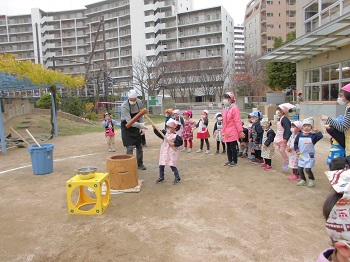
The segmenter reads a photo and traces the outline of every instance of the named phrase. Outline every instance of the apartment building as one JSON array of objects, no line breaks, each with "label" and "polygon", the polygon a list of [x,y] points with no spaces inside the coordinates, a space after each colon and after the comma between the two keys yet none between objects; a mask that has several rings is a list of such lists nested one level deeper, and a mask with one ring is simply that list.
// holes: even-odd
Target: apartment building
[{"label": "apartment building", "polygon": [[273,50],[274,38],[277,37],[281,37],[286,41],[286,35],[290,32],[295,31],[296,27],[296,0],[251,0],[246,7],[245,18],[244,22],[245,28],[245,52],[259,57]]},{"label": "apartment building", "polygon": [[268,61],[292,62],[296,63],[297,73],[297,89],[303,92],[304,101],[300,106],[300,113],[301,117],[310,116],[316,117],[323,114],[334,117],[344,114],[344,106],[338,105],[336,101],[338,93],[342,86],[350,83],[350,44],[349,40],[350,28],[350,0],[335,0],[331,1],[319,0],[296,0],[297,11],[296,15],[297,19],[296,31],[297,39],[265,55],[260,59]]},{"label": "apartment building", "polygon": [[244,25],[242,24],[240,25],[235,25],[234,28],[234,46],[235,50],[234,53],[235,57],[234,61],[234,69],[235,73],[239,73],[243,71],[244,71],[245,57],[244,58],[245,53],[244,38]]},{"label": "apartment building", "polygon": [[3,53],[7,52],[17,55],[17,58],[21,60],[30,60],[34,61],[36,56],[34,52],[34,40],[36,36],[35,31],[35,24],[36,23],[32,24],[32,19],[31,15],[21,15],[8,17],[4,15],[0,15],[0,52]]},{"label": "apartment building", "polygon": [[[89,75],[97,76],[103,72],[107,63],[108,75],[115,85],[107,91],[103,86],[99,91],[97,81],[101,81],[102,76],[89,83],[88,87],[82,95],[94,95],[98,92],[115,93],[114,88],[128,89],[133,87],[133,60],[140,57],[145,57],[149,60],[160,58],[169,62],[178,61],[213,60],[234,59],[233,20],[222,6],[193,11],[193,0],[107,0],[84,6],[84,9],[54,12],[46,12],[34,7],[29,15],[17,16],[0,16],[0,52],[14,52],[19,59],[29,59],[37,63],[42,63],[45,67],[58,70],[68,74],[86,74],[89,67]],[[106,57],[104,53],[104,42],[106,46]],[[223,67],[214,69],[220,71]],[[102,34],[103,26],[105,34]]]}]

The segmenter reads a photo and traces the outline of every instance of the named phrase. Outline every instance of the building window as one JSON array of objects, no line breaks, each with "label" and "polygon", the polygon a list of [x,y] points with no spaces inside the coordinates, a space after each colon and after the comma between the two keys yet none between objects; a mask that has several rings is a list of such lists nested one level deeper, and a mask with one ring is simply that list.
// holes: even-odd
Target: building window
[{"label": "building window", "polygon": [[266,16],[269,17],[273,17],[273,13],[266,13]]}]

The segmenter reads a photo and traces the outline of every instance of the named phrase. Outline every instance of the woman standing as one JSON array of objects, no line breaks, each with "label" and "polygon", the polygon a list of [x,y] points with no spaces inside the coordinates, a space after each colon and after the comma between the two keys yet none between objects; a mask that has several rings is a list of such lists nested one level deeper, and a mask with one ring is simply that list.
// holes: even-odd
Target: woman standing
[{"label": "woman standing", "polygon": [[320,117],[322,121],[326,121],[326,125],[328,125],[328,129],[331,127],[340,132],[344,133],[345,137],[345,144],[346,156],[350,156],[350,84],[348,84],[343,87],[339,93],[337,102],[342,105],[346,105],[346,107],[343,121],[341,122],[336,121],[336,120],[324,115]]},{"label": "woman standing", "polygon": [[222,141],[226,143],[227,147],[227,151],[228,161],[223,165],[232,167],[237,165],[238,139],[245,137],[243,130],[242,121],[240,115],[240,111],[238,107],[235,103],[235,97],[232,92],[228,92],[223,95],[223,101],[224,107],[222,110],[223,123],[222,132]]}]

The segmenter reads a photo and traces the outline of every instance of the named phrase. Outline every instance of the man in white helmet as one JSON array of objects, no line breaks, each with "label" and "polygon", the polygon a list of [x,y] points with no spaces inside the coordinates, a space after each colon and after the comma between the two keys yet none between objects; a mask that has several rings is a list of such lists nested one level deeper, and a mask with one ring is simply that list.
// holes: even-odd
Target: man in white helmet
[{"label": "man in white helmet", "polygon": [[143,155],[141,135],[146,128],[144,122],[144,117],[142,117],[129,128],[125,127],[126,123],[130,121],[142,108],[142,101],[137,98],[137,92],[134,90],[130,90],[128,93],[128,98],[121,106],[121,132],[123,144],[126,148],[126,154],[133,154],[134,145],[136,148],[136,156],[138,165],[138,169],[147,170],[143,163]]}]

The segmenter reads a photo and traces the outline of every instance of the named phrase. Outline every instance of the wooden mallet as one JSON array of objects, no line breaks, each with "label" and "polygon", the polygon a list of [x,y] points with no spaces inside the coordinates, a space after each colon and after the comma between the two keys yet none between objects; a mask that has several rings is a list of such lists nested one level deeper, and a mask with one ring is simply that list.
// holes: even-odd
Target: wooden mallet
[{"label": "wooden mallet", "polygon": [[125,126],[127,128],[129,128],[136,122],[144,115],[147,113],[147,109],[145,107],[143,110],[142,108],[136,116],[135,116],[128,122],[127,123]]},{"label": "wooden mallet", "polygon": [[[161,135],[170,145],[171,141],[169,141],[167,137],[162,133],[164,132],[160,132],[162,131],[156,127],[154,122],[149,118],[147,114],[143,115],[151,122],[151,124],[155,126],[155,128]],[[176,149],[175,146],[170,146],[174,149]]]}]

